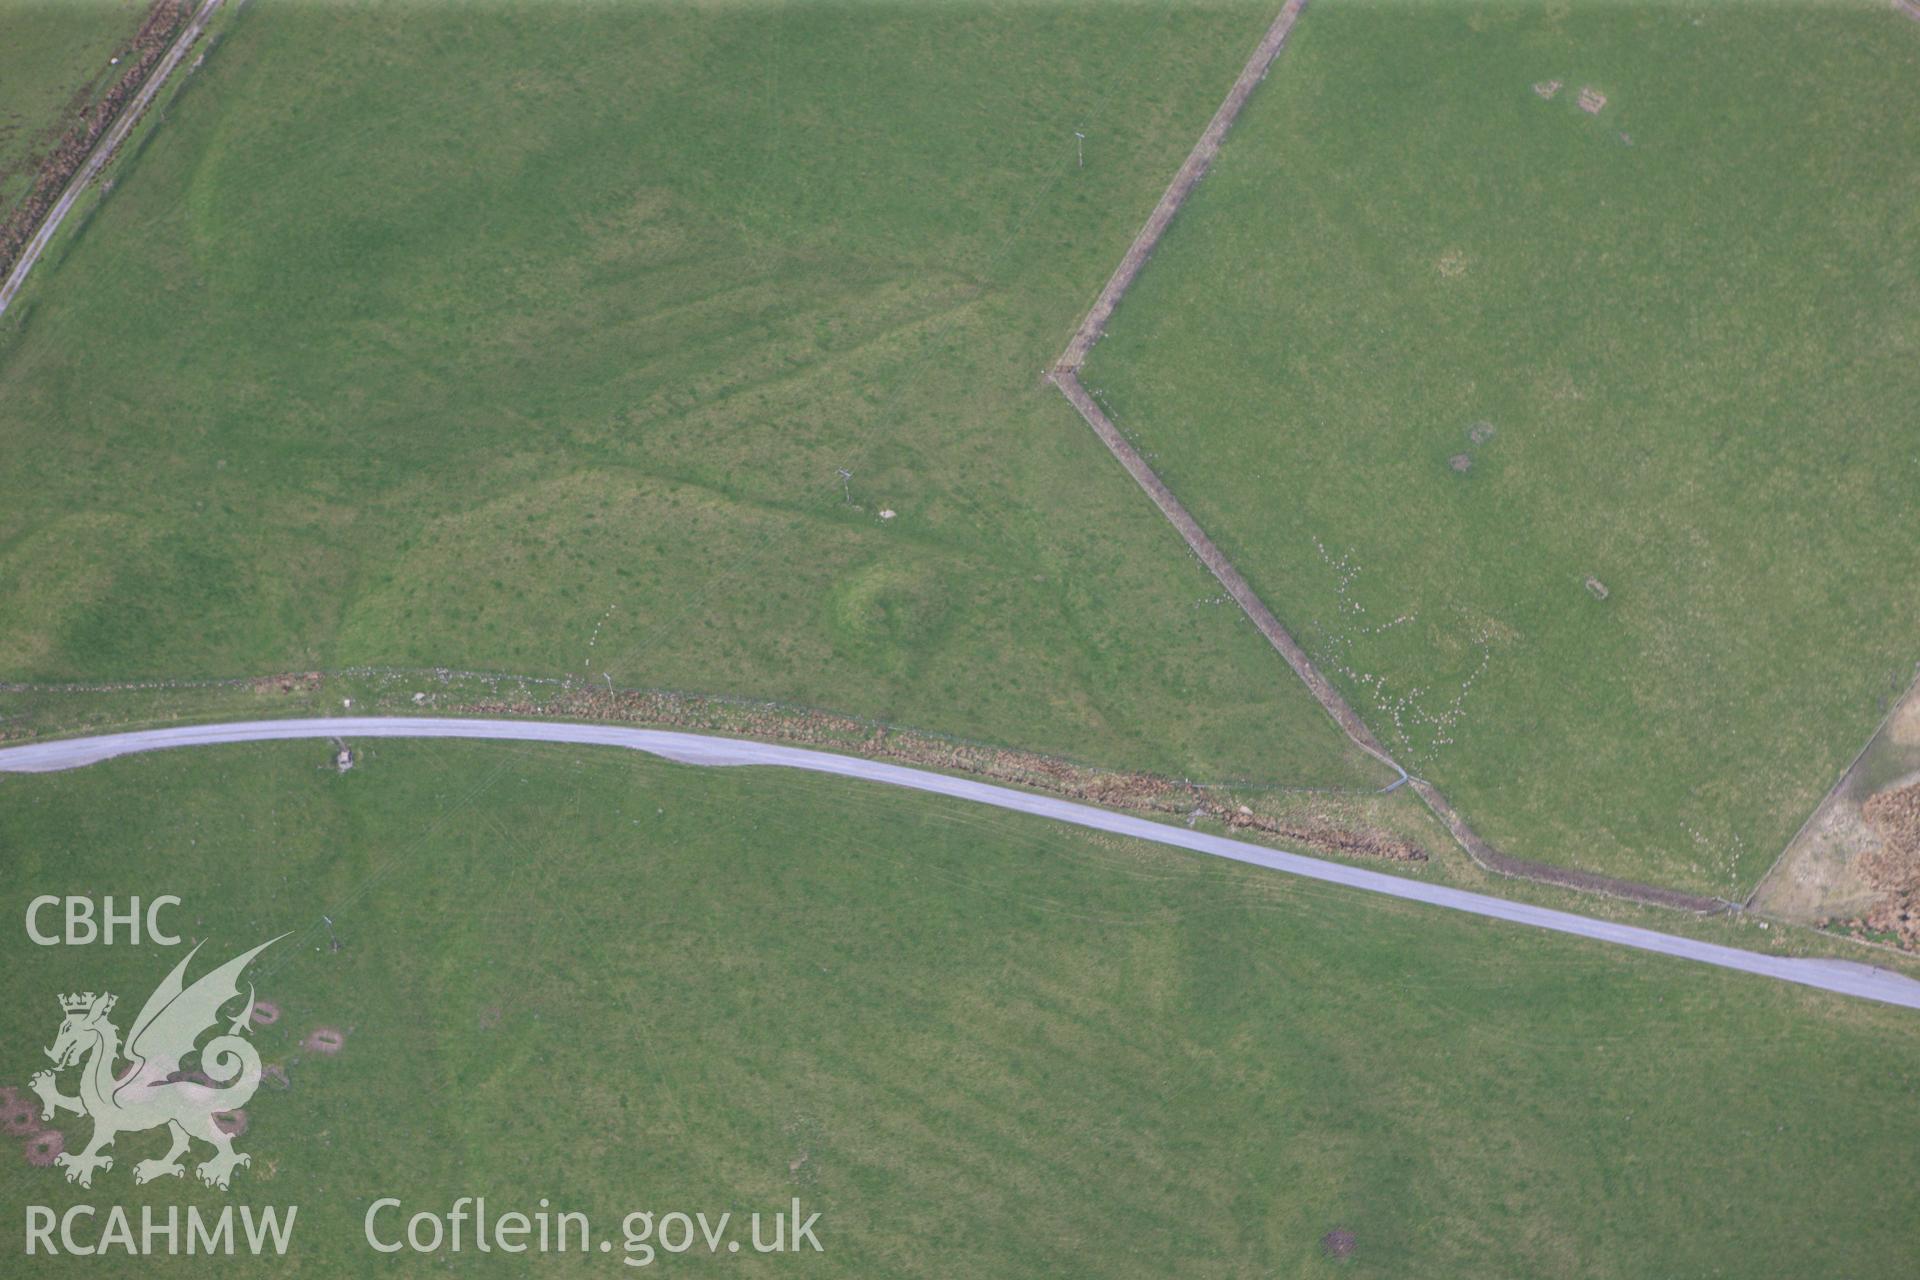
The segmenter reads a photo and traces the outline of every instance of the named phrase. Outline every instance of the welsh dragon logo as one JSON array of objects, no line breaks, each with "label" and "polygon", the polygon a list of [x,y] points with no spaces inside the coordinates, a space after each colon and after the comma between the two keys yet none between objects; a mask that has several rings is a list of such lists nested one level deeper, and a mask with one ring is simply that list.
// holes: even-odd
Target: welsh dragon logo
[{"label": "welsh dragon logo", "polygon": [[[111,1170],[114,1160],[103,1152],[120,1135],[166,1126],[172,1143],[164,1157],[139,1161],[133,1169],[136,1184],[185,1173],[181,1160],[197,1139],[214,1147],[214,1154],[198,1163],[194,1173],[205,1184],[227,1190],[235,1168],[250,1164],[250,1156],[236,1151],[215,1117],[246,1105],[256,1091],[263,1073],[257,1051],[244,1037],[254,1010],[254,992],[249,984],[246,1007],[199,1050],[200,1072],[190,1076],[180,1069],[203,1033],[219,1024],[221,1008],[240,996],[238,982],[246,967],[278,937],[241,955],[185,986],[184,975],[199,946],[188,953],[146,1001],[122,1045],[118,1029],[109,1018],[117,999],[112,993],[77,993],[60,997],[64,1018],[54,1045],[45,1051],[56,1066],[36,1073],[28,1083],[41,1100],[43,1121],[62,1111],[92,1118],[94,1128],[84,1151],[57,1156],[68,1181],[89,1188],[95,1170]],[[79,1066],[78,1095],[60,1093],[55,1073]],[[130,1064],[116,1073],[117,1062]]]}]

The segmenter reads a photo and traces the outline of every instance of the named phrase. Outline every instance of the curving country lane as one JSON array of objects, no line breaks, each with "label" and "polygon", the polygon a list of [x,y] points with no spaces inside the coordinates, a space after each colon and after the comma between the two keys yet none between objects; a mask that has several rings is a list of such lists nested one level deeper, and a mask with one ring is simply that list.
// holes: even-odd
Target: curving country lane
[{"label": "curving country lane", "polygon": [[612,725],[549,721],[399,716],[267,720],[181,726],[0,747],[0,773],[43,773],[77,768],[119,756],[181,747],[305,739],[433,738],[556,743],[637,750],[689,765],[783,767],[834,775],[956,798],[1210,855],[1331,884],[1674,957],[1854,997],[1920,1009],[1920,980],[1852,961],[1773,956],[1420,881],[1171,826],[1062,799],[880,761],[747,740]]}]

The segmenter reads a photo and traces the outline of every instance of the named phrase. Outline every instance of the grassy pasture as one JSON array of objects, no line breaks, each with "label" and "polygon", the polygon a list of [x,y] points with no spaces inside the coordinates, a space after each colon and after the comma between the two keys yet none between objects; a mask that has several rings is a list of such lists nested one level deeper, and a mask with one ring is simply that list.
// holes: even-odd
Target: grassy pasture
[{"label": "grassy pasture", "polygon": [[[1371,785],[1385,775],[1349,750],[1075,419],[1038,376],[1262,28],[1264,4],[349,5],[258,0],[237,17],[98,212],[43,265],[0,342],[0,674],[27,679],[224,675],[366,664],[486,668],[784,700],[1130,767],[1318,785]],[[1075,165],[1074,129],[1090,133],[1086,168]]]},{"label": "grassy pasture", "polygon": [[[1881,4],[1520,5],[1448,2],[1316,6],[1097,349],[1085,374],[1188,505],[1406,762],[1434,779],[1493,841],[1524,855],[1738,897],[1752,887],[1909,678],[1920,624],[1912,514],[1920,479],[1920,181],[1920,28]],[[1578,105],[1587,87],[1605,96],[1598,115]]]},{"label": "grassy pasture", "polygon": [[[137,1003],[178,954],[162,948],[35,948],[17,928],[26,897],[42,893],[180,893],[180,920],[221,953],[287,928],[300,932],[260,963],[259,991],[283,1016],[254,1034],[267,1060],[290,1063],[291,1088],[265,1091],[252,1108],[235,1202],[300,1205],[294,1255],[274,1271],[333,1276],[426,1272],[441,1262],[374,1257],[361,1241],[360,1218],[378,1195],[441,1209],[462,1193],[525,1209],[540,1195],[585,1212],[606,1233],[632,1208],[747,1211],[799,1197],[825,1214],[814,1275],[1307,1275],[1321,1270],[1320,1237],[1342,1227],[1357,1239],[1343,1273],[1370,1276],[1894,1275],[1911,1255],[1919,1173],[1920,1025],[1912,1014],[1377,900],[1005,815],[776,772],[686,770],[611,751],[374,742],[351,774],[332,772],[324,743],[179,752],[0,784],[6,1000],[0,1003],[0,1082],[20,1084],[59,1017],[52,994],[80,983]],[[0,1170],[0,1221],[11,1238],[27,1204],[221,1202],[193,1185],[129,1186],[127,1164],[150,1153],[133,1137],[90,1193],[25,1165],[10,1138]],[[192,1274],[192,1260],[105,1261],[100,1273]],[[328,1059],[297,1048],[316,1025],[345,1029],[345,1050]],[[525,1274],[525,1260],[465,1253],[460,1273]],[[550,1259],[536,1271],[624,1272],[599,1254]],[[675,1273],[744,1267],[691,1254],[660,1263]],[[15,1258],[10,1274],[37,1275],[46,1259]]]}]

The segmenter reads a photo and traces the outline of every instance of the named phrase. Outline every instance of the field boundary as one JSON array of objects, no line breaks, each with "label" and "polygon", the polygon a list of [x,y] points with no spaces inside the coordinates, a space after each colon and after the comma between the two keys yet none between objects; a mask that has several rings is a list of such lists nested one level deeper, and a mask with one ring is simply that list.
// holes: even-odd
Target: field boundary
[{"label": "field boundary", "polygon": [[1218,108],[1047,375],[1117,460],[1126,469],[1343,732],[1360,749],[1394,770],[1443,824],[1463,850],[1480,868],[1500,875],[1698,913],[1739,910],[1733,902],[1502,854],[1474,831],[1432,783],[1410,774],[1392,757],[1240,573],[1081,384],[1078,373],[1128,289],[1133,285],[1176,215],[1211,166],[1226,135],[1284,47],[1307,1],[1287,0]]},{"label": "field boundary", "polygon": [[41,221],[39,227],[23,247],[4,283],[0,285],[0,315],[4,314],[34,266],[81,195],[113,157],[192,46],[196,43],[223,0],[203,0],[167,51],[98,142]]},{"label": "field boundary", "polygon": [[1253,52],[1221,104],[1152,211],[1055,364],[1054,373],[1075,377],[1124,294],[1130,288],[1181,206],[1208,171],[1228,131],[1283,48],[1307,0],[1288,0]]}]

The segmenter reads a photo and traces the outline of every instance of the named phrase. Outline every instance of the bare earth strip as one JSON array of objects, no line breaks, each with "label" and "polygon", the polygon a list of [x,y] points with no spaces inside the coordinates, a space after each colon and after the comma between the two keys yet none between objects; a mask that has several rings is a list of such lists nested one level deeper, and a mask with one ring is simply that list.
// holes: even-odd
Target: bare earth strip
[{"label": "bare earth strip", "polygon": [[26,244],[4,284],[0,286],[0,314],[4,314],[33,267],[84,190],[97,177],[198,38],[222,0],[205,0],[148,78],[98,144],[51,209],[30,241]]},{"label": "bare earth strip", "polygon": [[1229,129],[1278,56],[1305,4],[1305,0],[1287,1],[1048,375],[1114,456],[1144,490],[1347,736],[1359,747],[1400,774],[1477,864],[1498,874],[1695,912],[1718,912],[1733,906],[1725,901],[1518,858],[1500,852],[1475,833],[1432,783],[1413,777],[1389,755],[1353,709],[1325,677],[1244,578],[1082,386],[1077,374],[1128,288],[1132,285],[1185,200],[1210,168]]}]

